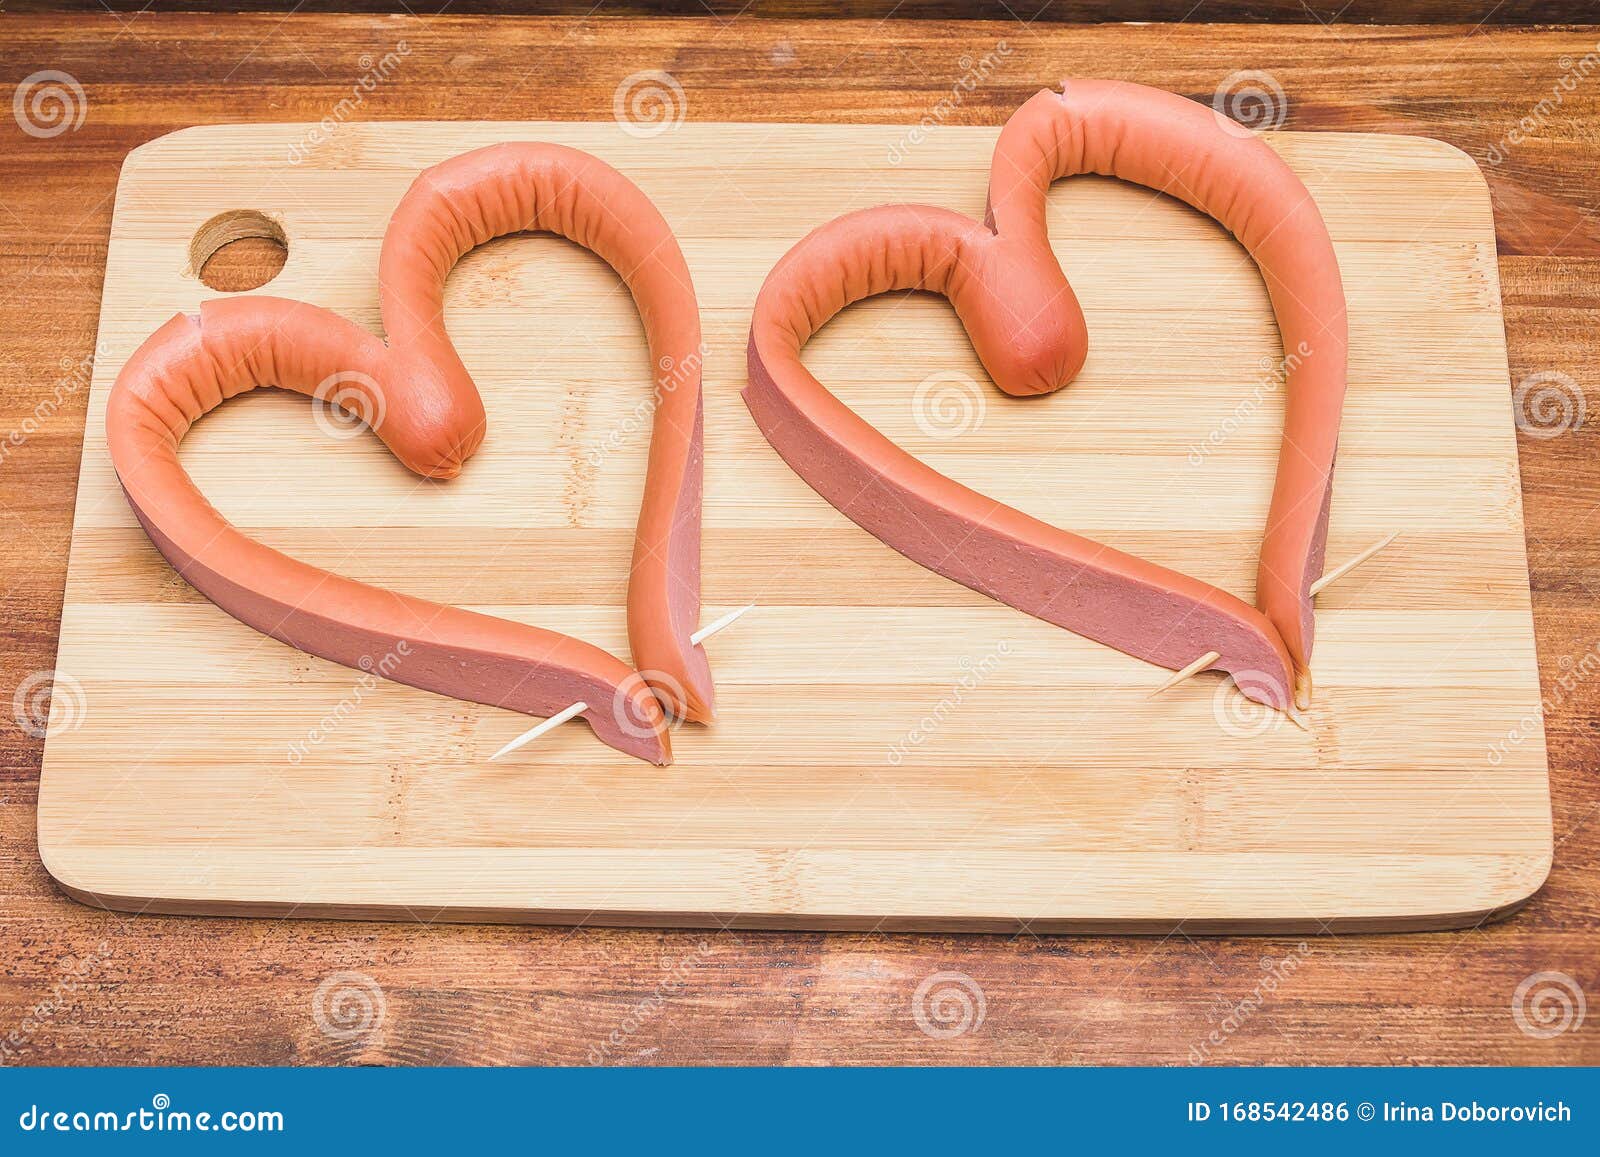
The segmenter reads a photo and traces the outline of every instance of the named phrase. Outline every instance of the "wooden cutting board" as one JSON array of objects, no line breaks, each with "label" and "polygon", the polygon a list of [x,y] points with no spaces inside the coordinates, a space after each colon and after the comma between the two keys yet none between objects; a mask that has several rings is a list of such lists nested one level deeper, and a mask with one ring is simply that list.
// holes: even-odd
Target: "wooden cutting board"
[{"label": "wooden cutting board", "polygon": [[[1148,701],[1166,672],[1011,610],[909,563],[845,519],[794,476],[763,440],[741,403],[749,307],[767,270],[807,229],[849,209],[913,199],[981,215],[994,129],[938,128],[918,143],[897,127],[689,124],[643,139],[607,123],[210,126],[169,135],[130,153],[117,194],[39,808],[40,855],[66,891],[91,903],[149,911],[765,926],[1147,931],[1451,927],[1510,910],[1539,888],[1551,862],[1551,825],[1513,423],[1490,206],[1484,181],[1468,156],[1438,141],[1394,136],[1278,133],[1269,138],[1315,193],[1336,242],[1349,296],[1353,356],[1327,554],[1335,564],[1395,530],[1397,542],[1320,597],[1311,731],[1260,714],[1212,674]],[[419,169],[471,147],[511,138],[557,141],[597,152],[642,186],[677,230],[701,298],[707,338],[704,622],[747,601],[758,608],[709,643],[721,704],[715,728],[681,727],[669,769],[623,758],[571,723],[500,764],[485,759],[533,719],[367,678],[260,636],[202,600],[155,553],[117,489],[102,437],[106,391],[133,348],[166,318],[215,295],[193,273],[195,236],[221,213],[241,232],[281,228],[289,260],[264,292],[323,303],[376,330],[375,266],[386,217]],[[1259,274],[1223,230],[1179,204],[1108,180],[1080,177],[1051,191],[1051,236],[1090,318],[1093,348],[1082,379],[1060,395],[1018,402],[995,393],[945,303],[922,295],[882,298],[852,309],[811,343],[807,362],[847,403],[938,470],[1027,512],[1251,596],[1281,421],[1280,346]],[[303,398],[266,390],[225,405],[190,434],[184,462],[224,515],[276,548],[352,577],[562,630],[627,655],[621,600],[645,459],[649,365],[638,320],[616,277],[596,257],[551,237],[518,237],[474,251],[449,281],[449,328],[488,401],[490,437],[462,478],[442,485],[411,478],[372,436],[333,437]]]}]

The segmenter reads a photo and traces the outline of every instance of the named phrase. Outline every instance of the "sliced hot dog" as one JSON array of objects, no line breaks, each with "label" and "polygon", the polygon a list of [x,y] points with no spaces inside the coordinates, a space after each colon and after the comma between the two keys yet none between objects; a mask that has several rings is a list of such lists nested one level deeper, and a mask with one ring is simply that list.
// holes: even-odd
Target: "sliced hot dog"
[{"label": "sliced hot dog", "polygon": [[[112,461],[135,512],[157,547],[194,587],[243,622],[305,651],[445,695],[546,716],[579,701],[599,738],[617,749],[662,764],[672,755],[661,704],[692,719],[709,719],[714,698],[705,653],[688,641],[698,619],[702,452],[700,378],[702,351],[697,305],[685,262],[667,224],[640,190],[595,157],[556,145],[510,143],[467,153],[424,172],[401,201],[385,235],[380,264],[380,298],[389,344],[328,310],[262,295],[207,302],[197,316],[178,315],[147,339],[119,374],[108,401],[107,432]],[[640,672],[601,649],[564,635],[418,599],[329,574],[257,543],[228,524],[201,495],[178,459],[178,444],[194,422],[228,398],[264,384],[335,399],[364,419],[408,468],[428,477],[454,477],[484,438],[483,402],[445,331],[441,297],[446,276],[460,255],[489,238],[523,230],[553,231],[595,251],[615,268],[632,292],[645,324],[656,369],[655,421],[628,595],[629,641]]]},{"label": "sliced hot dog", "polygon": [[[1344,296],[1331,241],[1309,192],[1269,145],[1203,106],[1163,91],[1126,83],[1076,80],[1032,98],[1007,122],[994,153],[986,225],[941,208],[900,204],[849,214],[814,230],[779,262],[760,291],[751,328],[746,402],[767,438],[803,479],[862,527],[928,568],[1036,616],[1165,667],[1179,669],[1211,650],[1249,697],[1286,709],[1312,649],[1310,584],[1321,572],[1331,476],[1345,385],[1347,343]],[[1048,242],[1045,195],[1053,180],[1080,172],[1111,175],[1177,196],[1219,220],[1237,236],[1262,269],[1286,349],[1309,351],[1287,362],[1284,440],[1260,558],[1256,609],[1216,587],[1047,524],[955,483],[891,443],[824,388],[802,364],[799,350],[828,319],[852,302],[893,289],[922,289],[948,297],[997,387],[1013,395],[1043,394],[1064,387],[1080,370],[1088,348],[1085,318]]]}]

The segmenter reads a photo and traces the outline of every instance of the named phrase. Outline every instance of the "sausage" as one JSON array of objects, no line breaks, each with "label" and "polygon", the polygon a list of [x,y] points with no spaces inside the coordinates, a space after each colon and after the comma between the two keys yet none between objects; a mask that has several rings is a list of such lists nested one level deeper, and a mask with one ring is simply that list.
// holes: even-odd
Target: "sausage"
[{"label": "sausage", "polygon": [[[394,212],[380,252],[379,291],[387,343],[327,309],[264,295],[216,300],[171,319],[142,344],[119,373],[108,400],[106,427],[111,460],[131,506],[157,548],[192,586],[240,621],[307,652],[457,698],[548,716],[580,700],[596,736],[618,750],[663,765],[672,758],[663,707],[687,718],[708,721],[715,706],[705,653],[689,641],[699,616],[702,469],[701,336],[697,304],[686,263],[667,223],[641,191],[614,169],[588,154],[552,144],[492,145],[444,162],[420,174]],[[656,374],[654,427],[627,597],[630,646],[639,671],[601,649],[562,634],[418,599],[332,575],[259,544],[230,525],[202,496],[179,461],[178,444],[193,423],[229,397],[268,384],[335,401],[367,422],[404,465],[427,478],[454,478],[485,437],[485,414],[479,393],[448,339],[443,320],[443,283],[459,256],[490,238],[525,229],[559,233],[607,259],[630,289],[644,321]]]},{"label": "sausage", "polygon": [[[891,205],[847,214],[811,232],[781,259],[760,290],[750,331],[745,402],[769,442],[804,480],[860,526],[927,568],[1031,614],[1164,667],[1179,669],[1211,650],[1249,698],[1286,710],[1310,659],[1313,635],[1310,584],[1321,574],[1332,472],[1345,387],[1348,340],[1344,294],[1330,237],[1308,190],[1268,145],[1204,106],[1164,91],[1122,82],[1073,80],[1032,97],[1007,121],[994,151],[985,223],[935,206]],[[1071,382],[1088,353],[1085,316],[1048,243],[1045,194],[1053,180],[1082,172],[1113,176],[1177,197],[1218,220],[1238,238],[1260,267],[1287,350],[1284,436],[1259,560],[1256,608],[1216,587],[1040,521],[959,485],[893,444],[832,395],[801,363],[800,352],[809,337],[847,304],[902,288],[937,292],[950,300],[996,387],[1014,396],[1047,394]]]}]

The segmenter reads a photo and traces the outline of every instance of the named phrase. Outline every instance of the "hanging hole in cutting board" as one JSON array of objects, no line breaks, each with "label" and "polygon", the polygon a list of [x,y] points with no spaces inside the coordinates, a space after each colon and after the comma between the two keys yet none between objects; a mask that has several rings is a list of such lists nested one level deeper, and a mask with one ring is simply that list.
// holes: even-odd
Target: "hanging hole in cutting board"
[{"label": "hanging hole in cutting board", "polygon": [[242,292],[260,288],[274,279],[285,265],[288,254],[287,237],[281,225],[265,214],[254,210],[231,210],[212,217],[196,231],[189,248],[189,270],[208,287],[223,292]]}]

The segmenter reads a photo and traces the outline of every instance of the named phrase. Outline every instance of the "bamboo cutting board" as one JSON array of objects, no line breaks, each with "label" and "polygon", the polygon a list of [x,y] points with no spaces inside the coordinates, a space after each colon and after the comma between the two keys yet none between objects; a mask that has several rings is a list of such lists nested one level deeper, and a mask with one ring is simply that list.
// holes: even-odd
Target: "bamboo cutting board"
[{"label": "bamboo cutting board", "polygon": [[[66,891],[93,904],[152,911],[765,926],[1073,930],[1412,928],[1464,925],[1512,909],[1540,887],[1551,862],[1551,824],[1512,415],[1489,198],[1472,160],[1439,141],[1391,136],[1279,133],[1270,138],[1317,196],[1335,240],[1349,295],[1353,358],[1327,553],[1332,564],[1399,530],[1396,543],[1320,596],[1310,733],[1254,709],[1212,674],[1148,701],[1165,672],[1000,605],[910,563],[846,520],[803,484],[765,443],[741,403],[749,307],[767,270],[804,231],[844,211],[904,199],[981,214],[994,129],[942,128],[908,148],[906,128],[690,124],[644,139],[607,124],[389,124],[198,127],[141,146],[126,161],[115,210],[39,808],[40,855]],[[289,260],[264,292],[325,304],[376,330],[376,254],[388,214],[419,169],[468,148],[509,138],[557,141],[596,152],[641,185],[676,229],[700,293],[707,339],[704,621],[749,601],[758,608],[709,643],[721,708],[715,728],[680,727],[666,770],[621,757],[571,723],[499,764],[485,758],[534,720],[380,681],[292,650],[235,622],[179,581],[138,528],[113,478],[102,435],[106,391],[129,354],[161,321],[211,296],[192,269],[223,233],[282,230]],[[945,303],[917,295],[878,299],[850,310],[811,343],[807,362],[849,405],[943,473],[1023,510],[1250,597],[1281,424],[1278,339],[1259,274],[1221,228],[1177,203],[1105,179],[1077,178],[1051,192],[1051,235],[1088,314],[1093,346],[1083,377],[1060,395],[1018,402],[994,392]],[[572,633],[626,656],[623,593],[647,443],[648,358],[629,296],[599,259],[552,237],[514,237],[474,251],[452,276],[446,302],[452,336],[486,396],[491,433],[462,478],[442,485],[411,478],[370,434],[336,437],[303,398],[267,390],[228,403],[192,431],[183,458],[206,495],[236,524],[274,547],[351,577]]]}]

